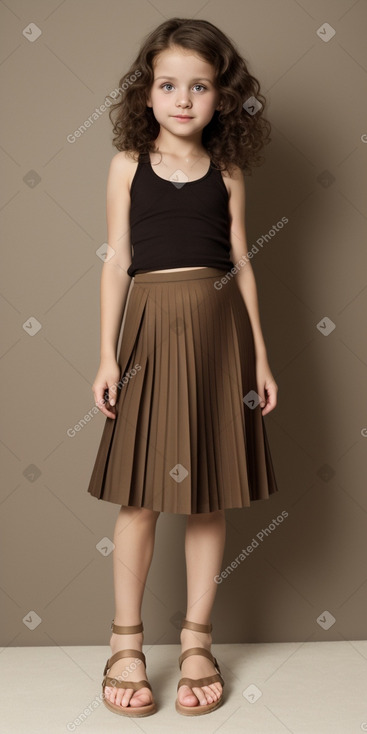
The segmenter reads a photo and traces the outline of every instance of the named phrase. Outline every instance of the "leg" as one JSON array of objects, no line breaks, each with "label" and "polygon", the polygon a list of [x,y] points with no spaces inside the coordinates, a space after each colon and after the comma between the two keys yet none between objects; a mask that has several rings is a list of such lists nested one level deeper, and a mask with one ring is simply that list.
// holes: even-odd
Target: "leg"
[{"label": "leg", "polygon": [[[214,582],[214,578],[220,571],[225,543],[226,527],[224,510],[210,513],[190,515],[187,520],[185,545],[187,576],[187,589],[188,597],[186,619],[202,624],[209,624],[211,620],[211,613],[218,585]],[[210,703],[220,697],[222,690],[221,684],[217,682],[207,686],[192,689],[184,685],[179,688],[178,699],[184,706],[193,706]],[[200,678],[212,675],[216,672],[213,664],[202,656],[194,655],[183,661],[181,672],[182,677]],[[210,651],[211,641],[211,634],[182,629],[181,634],[182,652],[191,647],[204,647]]]},{"label": "leg", "polygon": [[[141,608],[145,585],[153,554],[154,546],[156,522],[160,513],[142,508],[122,506],[117,519],[114,534],[114,539],[115,548],[113,557],[114,577],[115,609],[114,621],[116,625],[129,626],[139,624],[141,620]],[[153,701],[151,692],[146,686],[134,692],[133,689],[125,689],[105,686],[105,695],[113,704],[124,706],[142,706]],[[108,674],[111,678],[120,676],[126,670],[128,675],[122,675],[122,680],[138,681],[146,678],[146,670],[142,662],[133,670],[129,670],[129,666],[134,662],[134,657],[122,659],[113,664]],[[119,650],[133,648],[141,651],[143,642],[143,632],[138,633],[120,635],[112,633],[110,641],[111,649],[111,655]]]}]

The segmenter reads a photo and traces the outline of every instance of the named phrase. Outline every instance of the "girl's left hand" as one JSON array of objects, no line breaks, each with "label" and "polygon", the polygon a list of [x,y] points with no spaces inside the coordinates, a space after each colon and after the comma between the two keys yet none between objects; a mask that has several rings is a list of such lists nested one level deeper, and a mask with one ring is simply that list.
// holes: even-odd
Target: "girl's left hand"
[{"label": "girl's left hand", "polygon": [[260,397],[260,405],[262,409],[262,415],[264,416],[276,407],[278,386],[271,372],[268,362],[266,358],[258,358],[256,361],[256,368],[257,390]]}]

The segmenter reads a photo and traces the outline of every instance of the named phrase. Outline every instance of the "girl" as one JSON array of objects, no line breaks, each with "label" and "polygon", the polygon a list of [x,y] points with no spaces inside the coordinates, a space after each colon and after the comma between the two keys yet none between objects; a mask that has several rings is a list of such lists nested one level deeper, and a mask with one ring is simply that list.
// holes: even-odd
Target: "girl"
[{"label": "girl", "polygon": [[[270,370],[260,324],[256,287],[245,235],[245,194],[243,172],[259,161],[259,150],[268,139],[270,125],[262,116],[259,86],[231,41],[208,21],[173,18],[163,23],[146,38],[129,72],[121,79],[122,99],[111,107],[109,115],[116,114],[114,144],[119,151],[112,159],[107,186],[108,249],[101,276],[101,363],[92,388],[97,405],[107,417],[88,489],[92,496],[121,505],[114,534],[115,614],[110,642],[112,655],[105,665],[102,693],[105,706],[119,714],[142,717],[157,711],[152,691],[146,676],[141,617],[142,596],[153,553],[156,523],[160,512],[187,514],[185,545],[188,595],[186,619],[182,621],[180,668],[182,676],[177,685],[176,711],[186,715],[205,714],[221,705],[223,681],[217,661],[211,653],[211,615],[225,543],[225,509],[248,507],[251,501],[268,499],[277,489],[263,418],[276,406],[277,386]],[[123,311],[126,317],[118,359],[116,351]]]}]

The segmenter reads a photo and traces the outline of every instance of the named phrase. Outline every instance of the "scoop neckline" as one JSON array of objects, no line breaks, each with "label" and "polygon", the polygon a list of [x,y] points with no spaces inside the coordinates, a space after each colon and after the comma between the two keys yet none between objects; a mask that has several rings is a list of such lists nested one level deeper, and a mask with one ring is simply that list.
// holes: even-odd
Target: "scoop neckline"
[{"label": "scoop neckline", "polygon": [[[197,183],[205,179],[210,175],[212,168],[212,163],[211,158],[209,162],[209,167],[207,171],[203,176],[198,179],[197,179],[190,181],[182,182],[178,182],[186,185],[188,184],[192,184]],[[176,183],[170,179],[166,179],[159,176],[153,169],[153,167],[150,159],[149,152],[147,155],[149,168],[155,177],[159,178],[162,181],[171,184],[171,185]]]}]

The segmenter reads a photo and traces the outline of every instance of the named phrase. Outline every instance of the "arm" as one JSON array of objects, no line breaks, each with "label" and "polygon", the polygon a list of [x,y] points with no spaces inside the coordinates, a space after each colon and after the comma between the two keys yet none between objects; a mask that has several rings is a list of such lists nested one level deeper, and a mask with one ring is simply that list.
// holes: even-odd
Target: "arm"
[{"label": "arm", "polygon": [[[107,217],[108,245],[106,259],[102,267],[100,293],[100,366],[92,387],[96,404],[105,415],[112,418],[116,417],[116,402],[117,384],[120,378],[120,371],[116,356],[116,349],[125,305],[132,278],[126,273],[131,261],[131,252],[129,224],[130,195],[128,185],[128,173],[130,169],[127,157],[123,151],[113,157],[110,166],[107,185]],[[112,408],[107,407],[104,398],[105,389],[109,389],[109,403]]]},{"label": "arm", "polygon": [[[238,285],[246,305],[250,320],[254,337],[256,357],[257,360],[263,359],[267,359],[267,353],[260,322],[259,308],[255,276],[250,262],[247,262],[244,266],[240,266],[240,270],[235,276]],[[235,259],[231,260],[235,264],[239,258]]]},{"label": "arm", "polygon": [[106,203],[108,242],[107,256],[102,268],[101,281],[100,304],[101,318],[100,322],[101,338],[101,359],[116,359],[116,348],[122,320],[123,312],[132,278],[127,274],[127,270],[131,263],[131,253],[129,219],[130,196],[128,185],[128,175],[129,167],[124,152],[120,152],[113,157],[110,166],[107,185],[107,199]]},{"label": "arm", "polygon": [[246,241],[245,224],[245,186],[243,173],[240,168],[236,167],[229,181],[229,207],[231,244],[230,257],[235,266],[242,257],[248,260],[244,265],[238,264],[239,271],[234,276],[245,303],[248,313],[254,337],[258,393],[261,399],[261,405],[267,405],[262,412],[264,416],[276,406],[278,387],[271,373],[268,361],[266,348],[260,321],[259,307],[255,277],[251,263],[246,256],[249,249]]}]

